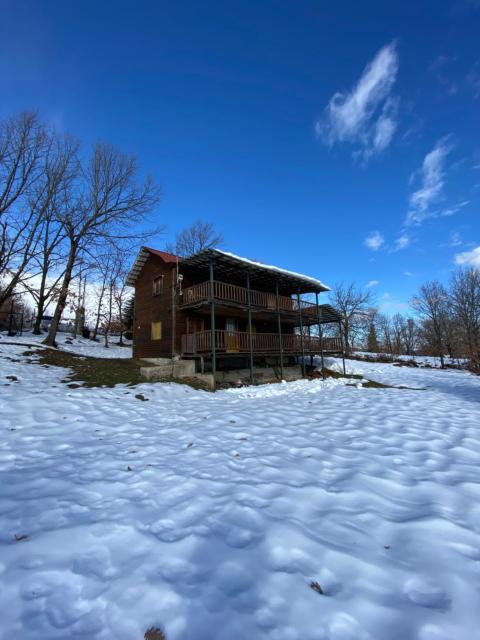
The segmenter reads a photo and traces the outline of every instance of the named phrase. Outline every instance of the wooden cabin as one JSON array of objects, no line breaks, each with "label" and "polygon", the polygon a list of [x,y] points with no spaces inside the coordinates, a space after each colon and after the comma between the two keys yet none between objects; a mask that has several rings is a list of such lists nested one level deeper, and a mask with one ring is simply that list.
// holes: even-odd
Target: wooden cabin
[{"label": "wooden cabin", "polygon": [[[305,356],[343,353],[341,337],[322,337],[322,326],[327,323],[340,323],[341,318],[329,304],[319,304],[319,294],[328,291],[328,287],[317,279],[242,258],[217,249],[207,249],[185,259],[159,250],[143,246],[128,276],[127,284],[135,287],[135,306],[133,340],[133,356],[139,358],[171,358],[194,359],[197,363],[197,371],[214,373],[228,369],[249,368],[253,380],[254,367],[278,365],[281,375],[285,365],[301,362],[304,367]],[[308,293],[311,300],[302,299]]]}]

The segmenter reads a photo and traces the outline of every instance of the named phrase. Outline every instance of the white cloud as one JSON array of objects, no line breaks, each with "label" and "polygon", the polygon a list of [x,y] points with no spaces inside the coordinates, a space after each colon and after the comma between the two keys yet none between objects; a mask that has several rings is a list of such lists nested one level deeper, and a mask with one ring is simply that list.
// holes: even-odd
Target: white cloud
[{"label": "white cloud", "polygon": [[431,210],[431,206],[443,197],[444,178],[445,174],[444,163],[446,157],[452,148],[447,138],[442,138],[436,145],[424,158],[421,170],[421,187],[410,195],[410,209],[407,214],[406,224],[419,224],[425,219],[434,215]]},{"label": "white cloud", "polygon": [[354,88],[348,93],[334,93],[326,108],[324,117],[316,123],[317,134],[322,137],[327,144],[332,145],[337,142],[347,142],[359,144],[365,158],[382,151],[390,144],[397,125],[397,111],[398,101],[390,95],[398,73],[398,57],[395,42],[382,48],[366,67]]},{"label": "white cloud", "polygon": [[467,200],[456,204],[449,207],[444,208],[437,212],[435,212],[435,215],[444,216],[449,216],[453,215],[459,211],[461,209],[471,203]]},{"label": "white cloud", "polygon": [[409,236],[406,234],[401,234],[397,239],[394,246],[393,251],[399,251],[409,246],[411,241]]},{"label": "white cloud", "polygon": [[463,266],[471,266],[476,268],[480,268],[480,246],[478,246],[472,250],[459,253],[455,255],[455,264]]},{"label": "white cloud", "polygon": [[380,284],[380,281],[378,280],[371,280],[367,283],[366,287],[369,288],[374,287]]},{"label": "white cloud", "polygon": [[408,277],[414,277],[415,275],[415,274],[409,271],[404,271],[404,273],[403,274]]},{"label": "white cloud", "polygon": [[385,241],[383,235],[378,231],[374,231],[365,238],[364,243],[370,250],[376,251],[380,249],[383,245]]}]

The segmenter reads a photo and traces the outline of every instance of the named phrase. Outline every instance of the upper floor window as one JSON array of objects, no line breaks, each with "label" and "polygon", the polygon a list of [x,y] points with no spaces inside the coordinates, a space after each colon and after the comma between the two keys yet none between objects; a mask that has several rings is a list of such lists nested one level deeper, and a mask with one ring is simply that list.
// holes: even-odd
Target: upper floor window
[{"label": "upper floor window", "polygon": [[163,275],[153,279],[153,284],[152,295],[154,296],[162,294],[163,292],[164,277]]}]

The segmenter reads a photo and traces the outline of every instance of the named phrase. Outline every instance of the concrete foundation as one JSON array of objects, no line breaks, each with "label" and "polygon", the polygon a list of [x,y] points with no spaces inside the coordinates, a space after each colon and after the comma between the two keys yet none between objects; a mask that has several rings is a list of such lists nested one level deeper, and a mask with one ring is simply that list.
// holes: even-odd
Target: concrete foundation
[{"label": "concrete foundation", "polygon": [[195,376],[195,362],[192,360],[182,360],[162,358],[147,360],[152,363],[151,366],[142,367],[140,370],[141,375],[147,380],[151,381],[164,379],[165,378],[187,378]]},{"label": "concrete foundation", "polygon": [[[175,378],[180,379],[185,378],[196,380],[207,388],[214,389],[214,378],[212,373],[197,373],[195,361],[191,360],[160,358],[146,360],[152,365],[140,368],[141,375],[147,380],[152,381],[168,378]],[[250,370],[246,368],[216,371],[215,382],[221,385],[250,384]],[[268,367],[255,367],[254,372],[254,383],[260,383],[277,382],[281,379],[279,367],[272,366]],[[283,379],[288,381],[300,379],[302,375],[301,365],[283,367]]]}]

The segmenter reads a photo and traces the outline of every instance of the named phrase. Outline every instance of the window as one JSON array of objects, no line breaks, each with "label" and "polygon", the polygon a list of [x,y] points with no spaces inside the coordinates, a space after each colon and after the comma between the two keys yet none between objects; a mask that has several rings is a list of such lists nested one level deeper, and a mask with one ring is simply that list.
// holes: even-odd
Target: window
[{"label": "window", "polygon": [[162,338],[162,323],[163,322],[160,321],[156,322],[152,322],[151,325],[151,340],[161,340]]},{"label": "window", "polygon": [[163,292],[163,283],[164,277],[163,275],[158,277],[153,280],[153,286],[152,295],[154,296],[161,295]]}]

